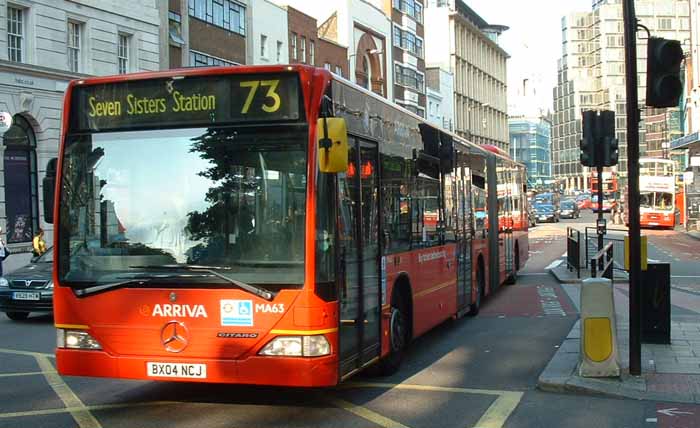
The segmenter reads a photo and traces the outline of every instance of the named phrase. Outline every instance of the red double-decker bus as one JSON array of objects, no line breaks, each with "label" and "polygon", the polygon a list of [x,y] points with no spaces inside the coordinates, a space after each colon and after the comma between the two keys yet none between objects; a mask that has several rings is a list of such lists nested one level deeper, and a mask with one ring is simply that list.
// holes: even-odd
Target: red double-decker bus
[{"label": "red double-decker bus", "polygon": [[514,278],[528,255],[525,169],[493,148],[484,149],[436,128],[411,113],[324,70],[305,66],[240,67],[178,70],[72,81],[66,93],[62,137],[56,175],[47,174],[45,201],[57,201],[46,219],[55,223],[55,325],[57,329],[57,367],[60,374],[140,379],[307,386],[333,385],[375,362],[387,373],[397,369],[407,343],[448,318],[477,313],[483,297]]}]

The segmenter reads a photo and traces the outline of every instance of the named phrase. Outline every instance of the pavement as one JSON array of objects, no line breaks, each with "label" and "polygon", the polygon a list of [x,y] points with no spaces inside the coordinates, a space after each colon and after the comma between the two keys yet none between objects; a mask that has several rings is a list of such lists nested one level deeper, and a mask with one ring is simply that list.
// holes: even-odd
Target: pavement
[{"label": "pavement", "polygon": [[[679,305],[686,315],[671,319],[671,343],[667,345],[643,344],[641,358],[642,376],[629,375],[629,313],[628,285],[623,278],[614,278],[614,302],[616,315],[618,354],[622,375],[618,378],[585,378],[578,375],[580,344],[580,320],[576,322],[563,342],[538,379],[538,389],[551,392],[585,393],[604,396],[656,401],[700,404],[700,294],[672,289],[672,304]],[[580,312],[580,279],[563,264],[550,267],[550,272],[560,283]]]}]

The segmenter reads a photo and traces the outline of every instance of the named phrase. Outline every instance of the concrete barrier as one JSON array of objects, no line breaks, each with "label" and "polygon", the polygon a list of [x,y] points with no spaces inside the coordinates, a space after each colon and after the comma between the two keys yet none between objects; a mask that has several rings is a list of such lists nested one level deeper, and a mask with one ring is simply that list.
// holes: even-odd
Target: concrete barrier
[{"label": "concrete barrier", "polygon": [[612,282],[605,278],[589,278],[582,282],[580,294],[581,308],[581,330],[580,353],[579,375],[585,377],[620,377],[620,369],[618,358],[615,314]]}]

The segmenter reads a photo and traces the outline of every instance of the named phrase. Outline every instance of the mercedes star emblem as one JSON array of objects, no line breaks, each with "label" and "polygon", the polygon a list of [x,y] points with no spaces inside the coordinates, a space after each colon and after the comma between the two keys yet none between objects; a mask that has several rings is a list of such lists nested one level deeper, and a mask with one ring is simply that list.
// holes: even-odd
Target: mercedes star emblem
[{"label": "mercedes star emblem", "polygon": [[171,292],[169,295],[169,299],[171,303],[172,303],[176,302],[177,298],[177,296],[175,292]]},{"label": "mercedes star emblem", "polygon": [[189,332],[184,323],[176,321],[170,321],[164,325],[161,331],[161,341],[164,347],[168,352],[177,353],[181,352],[188,346],[189,340]]}]

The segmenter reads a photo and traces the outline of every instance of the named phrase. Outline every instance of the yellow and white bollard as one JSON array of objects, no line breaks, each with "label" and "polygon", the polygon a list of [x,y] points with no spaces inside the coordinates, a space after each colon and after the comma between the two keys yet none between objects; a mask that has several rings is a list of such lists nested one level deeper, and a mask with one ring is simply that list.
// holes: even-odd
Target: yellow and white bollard
[{"label": "yellow and white bollard", "polygon": [[580,294],[581,300],[581,337],[579,375],[585,377],[620,377],[620,369],[618,360],[615,313],[612,282],[606,278],[590,278],[582,281]]}]

